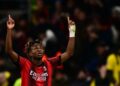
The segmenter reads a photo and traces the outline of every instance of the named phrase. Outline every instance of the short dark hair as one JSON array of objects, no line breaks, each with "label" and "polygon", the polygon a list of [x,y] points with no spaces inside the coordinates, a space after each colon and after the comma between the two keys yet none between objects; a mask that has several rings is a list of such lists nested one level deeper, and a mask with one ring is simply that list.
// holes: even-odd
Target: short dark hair
[{"label": "short dark hair", "polygon": [[31,49],[31,46],[37,43],[42,44],[42,41],[38,39],[34,40],[32,40],[27,42],[25,45],[25,53],[29,53]]}]

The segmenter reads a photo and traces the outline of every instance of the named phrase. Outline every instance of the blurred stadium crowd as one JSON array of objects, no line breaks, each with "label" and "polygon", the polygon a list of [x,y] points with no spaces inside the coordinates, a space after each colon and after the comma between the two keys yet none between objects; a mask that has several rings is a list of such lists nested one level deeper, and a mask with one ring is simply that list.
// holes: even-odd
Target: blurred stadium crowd
[{"label": "blurred stadium crowd", "polygon": [[73,57],[66,62],[59,68],[55,72],[53,78],[53,86],[120,86],[120,30],[120,0],[0,0],[0,86],[21,86],[19,85],[15,85],[16,80],[20,77],[19,69],[13,64],[8,55],[6,55],[4,47],[5,47],[6,28],[6,24],[7,16],[9,13],[14,17],[16,24],[14,34],[14,50],[21,55],[25,56],[24,49],[26,43],[30,38],[34,39],[45,35],[39,35],[43,33],[48,29],[53,31],[57,39],[52,41],[52,39],[47,42],[46,50],[46,54],[50,57],[54,56],[57,52],[63,52],[66,48],[67,43],[68,39],[68,26],[66,17],[69,13],[70,18],[76,23],[76,38],[75,49]]}]

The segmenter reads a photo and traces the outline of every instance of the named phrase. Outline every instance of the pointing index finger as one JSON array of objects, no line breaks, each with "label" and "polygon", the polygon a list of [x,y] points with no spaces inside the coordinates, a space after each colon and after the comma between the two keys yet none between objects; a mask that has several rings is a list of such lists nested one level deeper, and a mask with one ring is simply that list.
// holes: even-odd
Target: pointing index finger
[{"label": "pointing index finger", "polygon": [[10,14],[9,13],[8,18],[9,20],[13,20]]},{"label": "pointing index finger", "polygon": [[10,13],[8,16],[9,19],[11,19]]},{"label": "pointing index finger", "polygon": [[70,20],[70,18],[71,17],[67,16],[68,23]]}]

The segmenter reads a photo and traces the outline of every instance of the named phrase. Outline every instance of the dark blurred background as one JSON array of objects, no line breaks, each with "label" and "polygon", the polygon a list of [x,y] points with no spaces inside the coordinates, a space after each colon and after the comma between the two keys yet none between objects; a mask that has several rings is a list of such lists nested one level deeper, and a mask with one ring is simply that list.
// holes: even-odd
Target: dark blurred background
[{"label": "dark blurred background", "polygon": [[[46,47],[46,54],[50,57],[54,56],[59,52],[64,52],[66,48],[69,36],[67,18],[66,20],[66,15],[70,14],[69,15],[72,20],[75,21],[76,25],[76,40],[74,54],[68,61],[63,64],[61,68],[56,69],[53,78],[53,86],[112,86],[110,85],[93,85],[92,83],[96,78],[97,77],[101,77],[102,74],[107,76],[106,72],[108,68],[106,68],[108,56],[116,51],[120,48],[119,44],[120,40],[120,0],[0,0],[0,86],[21,86],[19,85],[13,85],[20,76],[19,69],[13,64],[8,55],[6,55],[5,50],[6,25],[7,15],[10,14],[15,20],[16,24],[14,34],[14,48],[16,52],[23,56],[25,56],[24,49],[24,47],[27,41],[32,38],[32,39],[36,39],[38,37],[48,29],[52,30],[57,38],[56,41],[52,40],[49,40]],[[107,79],[102,79],[100,83],[109,83]],[[120,73],[120,69],[118,67],[119,71]],[[120,77],[119,75],[119,79],[120,81]]]}]

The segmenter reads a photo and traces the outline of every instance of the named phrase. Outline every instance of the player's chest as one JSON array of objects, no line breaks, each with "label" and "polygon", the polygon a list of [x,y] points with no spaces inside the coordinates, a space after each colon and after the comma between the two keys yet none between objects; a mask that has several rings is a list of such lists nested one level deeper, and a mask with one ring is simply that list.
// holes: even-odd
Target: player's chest
[{"label": "player's chest", "polygon": [[43,66],[39,67],[34,67],[30,68],[29,73],[30,78],[36,81],[42,81],[43,82],[47,80],[48,75],[48,71],[46,66]]}]

